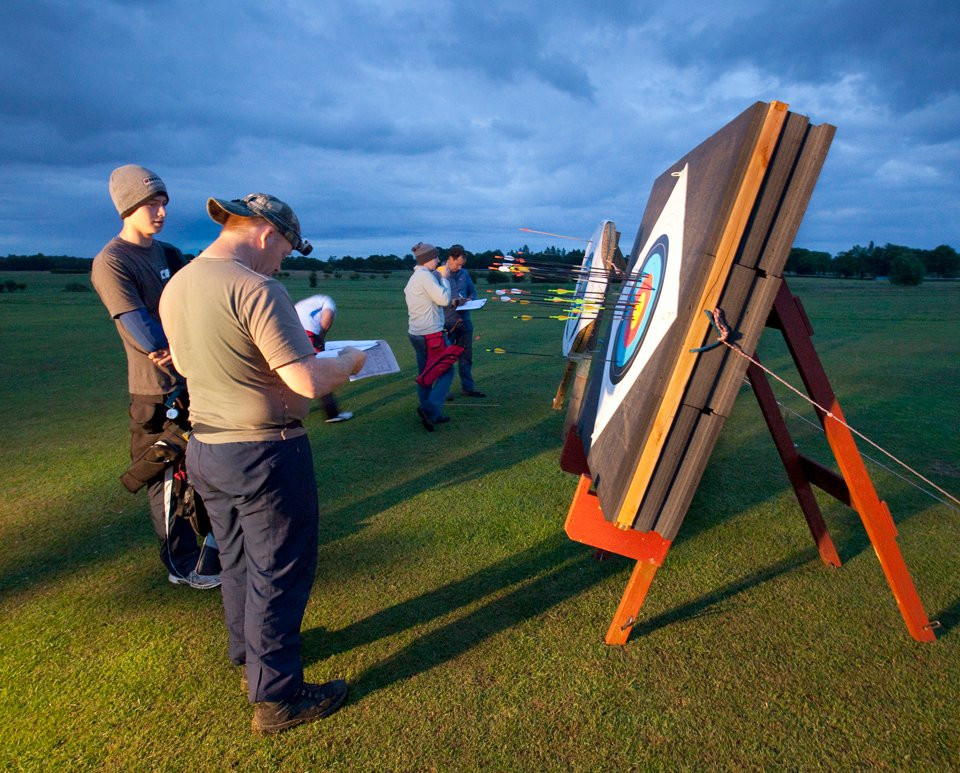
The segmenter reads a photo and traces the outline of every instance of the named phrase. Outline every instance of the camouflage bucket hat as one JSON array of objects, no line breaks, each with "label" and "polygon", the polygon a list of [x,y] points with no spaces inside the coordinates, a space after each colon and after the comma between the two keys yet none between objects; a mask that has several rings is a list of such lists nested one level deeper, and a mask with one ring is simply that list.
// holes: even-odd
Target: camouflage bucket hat
[{"label": "camouflage bucket hat", "polygon": [[306,257],[313,249],[309,242],[301,237],[299,221],[290,206],[270,194],[254,193],[246,196],[242,199],[224,200],[209,197],[206,210],[212,219],[221,224],[225,223],[229,215],[244,217],[262,217],[272,225],[289,241],[293,248]]}]

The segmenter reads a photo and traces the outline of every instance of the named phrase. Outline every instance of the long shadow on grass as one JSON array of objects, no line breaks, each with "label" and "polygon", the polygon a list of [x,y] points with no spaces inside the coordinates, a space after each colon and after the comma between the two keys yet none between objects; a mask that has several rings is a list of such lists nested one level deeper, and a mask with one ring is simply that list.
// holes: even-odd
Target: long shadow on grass
[{"label": "long shadow on grass", "polygon": [[512,585],[516,587],[472,611],[415,640],[400,651],[359,675],[351,684],[351,697],[358,700],[378,690],[426,671],[462,654],[491,636],[543,614],[552,607],[581,593],[622,568],[611,562],[597,562],[558,534],[525,551],[471,576],[396,605],[336,632],[314,629],[303,634],[303,656],[306,663],[313,662],[318,656],[346,651],[442,617]]},{"label": "long shadow on grass", "polygon": [[799,568],[814,559],[819,559],[819,553],[814,549],[808,549],[715,590],[708,594],[635,625],[631,633],[631,637],[641,637],[668,625],[702,616],[709,613],[711,608],[739,594]]},{"label": "long shadow on grass", "polygon": [[[359,499],[337,508],[323,509],[322,516],[324,527],[321,531],[321,543],[333,541],[357,531],[361,524],[380,513],[429,489],[452,487],[510,468],[545,450],[550,442],[559,448],[556,429],[557,421],[556,416],[549,415],[542,420],[512,431],[506,435],[491,435],[486,443],[472,453],[435,466],[424,466],[423,459],[425,442],[436,438],[425,438],[419,443],[411,443],[407,458],[391,458],[391,467],[398,469],[417,469],[421,473],[395,486]],[[344,482],[352,488],[358,488],[369,480],[369,470],[357,468],[356,480]],[[444,453],[444,446],[438,445],[438,454]],[[563,518],[562,511],[558,516],[558,520]]]},{"label": "long shadow on grass", "polygon": [[[466,578],[452,582],[413,598],[396,604],[337,631],[314,629],[303,633],[303,655],[306,662],[347,651],[437,619],[478,601],[488,595],[546,573],[553,572],[563,563],[576,559],[582,565],[584,557],[582,548],[558,533],[517,554],[511,556]],[[588,572],[591,579],[587,584],[571,588],[570,592],[559,593],[559,587],[551,591],[551,604],[569,597],[620,569],[610,561],[596,568]],[[531,615],[539,614],[538,599],[533,599],[523,609]]]},{"label": "long shadow on grass", "polygon": [[950,633],[960,625],[960,597],[951,606],[941,611],[935,618],[939,620],[940,626],[937,630],[938,638],[945,636]]},{"label": "long shadow on grass", "polygon": [[101,522],[86,520],[80,525],[70,519],[70,513],[49,513],[31,524],[31,535],[17,537],[16,549],[8,551],[0,563],[0,601],[32,587],[47,583],[91,565],[112,560],[116,557],[130,551],[137,550],[148,544],[156,544],[157,548],[143,568],[159,573],[163,570],[159,557],[159,548],[152,531],[145,499],[140,498],[120,514],[112,512]]}]

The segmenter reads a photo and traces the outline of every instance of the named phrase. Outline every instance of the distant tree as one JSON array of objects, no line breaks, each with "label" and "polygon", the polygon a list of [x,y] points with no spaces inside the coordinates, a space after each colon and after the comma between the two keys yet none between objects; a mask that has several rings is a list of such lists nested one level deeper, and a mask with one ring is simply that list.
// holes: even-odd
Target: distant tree
[{"label": "distant tree", "polygon": [[868,267],[870,256],[874,248],[872,241],[867,248],[857,244],[848,250],[839,252],[833,259],[831,269],[841,277],[853,277],[864,278],[869,272]]},{"label": "distant tree", "polygon": [[808,250],[801,248],[793,248],[788,256],[785,271],[801,275],[823,275],[831,271],[831,257],[829,253]]},{"label": "distant tree", "polygon": [[920,284],[924,277],[924,264],[912,250],[902,250],[891,259],[889,276],[892,284],[907,286],[915,286]]},{"label": "distant tree", "polygon": [[311,288],[317,288],[317,272],[314,270],[309,273],[308,279],[308,283]]},{"label": "distant tree", "polygon": [[947,245],[940,245],[932,250],[924,252],[921,258],[925,265],[927,274],[944,278],[954,278],[960,271],[960,255],[952,248]]}]

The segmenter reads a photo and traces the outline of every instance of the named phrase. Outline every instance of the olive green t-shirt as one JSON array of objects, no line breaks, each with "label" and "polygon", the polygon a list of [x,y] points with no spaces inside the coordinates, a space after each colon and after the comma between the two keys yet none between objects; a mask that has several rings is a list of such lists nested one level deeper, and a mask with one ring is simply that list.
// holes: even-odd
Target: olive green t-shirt
[{"label": "olive green t-shirt", "polygon": [[314,350],[299,320],[290,298],[283,285],[230,258],[200,256],[182,269],[169,281],[160,301],[160,315],[171,349],[187,382],[191,402],[190,416],[196,438],[206,443],[219,443],[285,439],[304,434],[305,430],[288,426],[306,417],[311,400],[292,391],[276,373],[275,369],[314,354]]},{"label": "olive green t-shirt", "polygon": [[114,320],[125,349],[128,366],[128,389],[131,394],[162,395],[171,392],[181,380],[172,366],[159,367],[153,363],[135,342],[119,318],[123,314],[141,308],[159,321],[158,304],[163,289],[171,273],[165,257],[162,243],[155,239],[149,247],[139,247],[115,236],[94,259],[91,272],[91,281],[108,312]]}]

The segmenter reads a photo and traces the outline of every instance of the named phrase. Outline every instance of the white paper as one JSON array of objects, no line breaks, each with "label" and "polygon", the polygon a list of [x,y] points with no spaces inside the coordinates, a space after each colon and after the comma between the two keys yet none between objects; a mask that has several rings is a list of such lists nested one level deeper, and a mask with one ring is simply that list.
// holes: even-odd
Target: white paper
[{"label": "white paper", "polygon": [[461,305],[456,307],[456,311],[467,311],[480,309],[484,306],[488,299],[486,297],[481,299],[476,299],[468,301]]},{"label": "white paper", "polygon": [[335,357],[339,355],[339,350],[349,346],[364,351],[366,355],[366,361],[361,371],[349,377],[351,382],[372,376],[399,372],[400,369],[392,350],[387,342],[383,340],[366,340],[364,341],[325,341],[325,351],[315,354],[319,358]]}]

